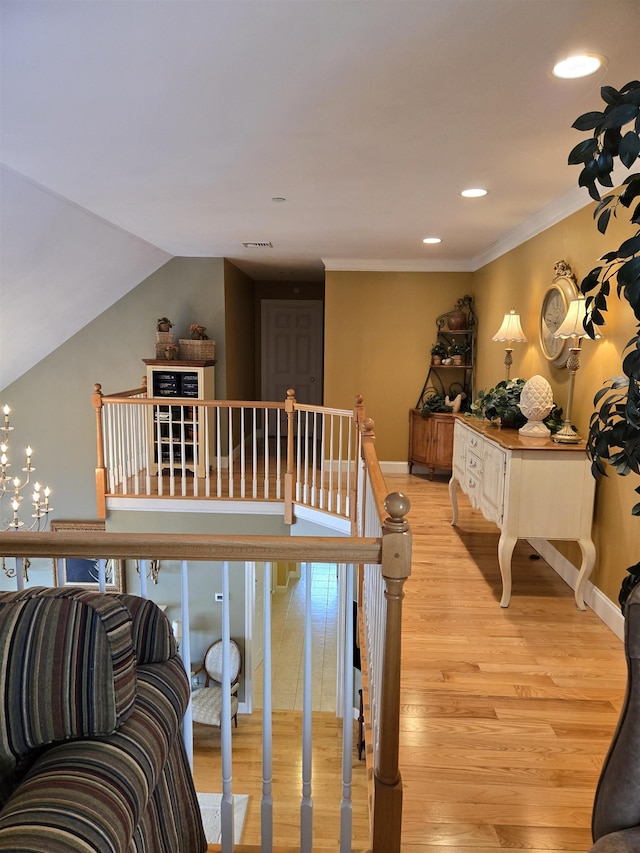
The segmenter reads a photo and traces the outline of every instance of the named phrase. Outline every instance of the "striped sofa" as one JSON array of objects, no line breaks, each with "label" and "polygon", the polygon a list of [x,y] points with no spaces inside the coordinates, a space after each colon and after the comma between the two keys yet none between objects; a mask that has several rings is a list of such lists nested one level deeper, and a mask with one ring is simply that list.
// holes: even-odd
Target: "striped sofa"
[{"label": "striped sofa", "polygon": [[128,595],[106,595],[74,587],[56,589],[37,587],[0,596],[0,850],[20,853],[126,853],[201,853],[207,848],[193,782],[181,735],[181,725],[189,697],[189,683],[166,616],[152,602]]}]

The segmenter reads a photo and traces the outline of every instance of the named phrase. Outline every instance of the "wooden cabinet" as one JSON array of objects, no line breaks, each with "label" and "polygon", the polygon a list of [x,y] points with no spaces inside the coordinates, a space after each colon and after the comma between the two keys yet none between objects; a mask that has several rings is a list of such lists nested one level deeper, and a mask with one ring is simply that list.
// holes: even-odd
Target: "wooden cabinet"
[{"label": "wooden cabinet", "polygon": [[428,467],[432,479],[436,469],[452,470],[452,459],[454,424],[453,415],[446,413],[435,413],[422,416],[419,410],[414,409],[409,412],[409,472],[412,473],[413,463]]},{"label": "wooden cabinet", "polygon": [[595,549],[591,536],[595,487],[584,445],[557,444],[549,439],[523,437],[518,431],[493,427],[477,419],[454,416],[453,471],[449,486],[454,525],[458,522],[457,485],[467,495],[472,506],[501,529],[498,547],[498,558],[503,584],[501,606],[508,606],[511,593],[511,558],[517,539],[575,540],[580,545],[582,560],[575,591],[575,600],[579,609],[585,610],[583,594],[585,584],[595,564]]},{"label": "wooden cabinet", "polygon": [[197,400],[214,400],[214,362],[144,360],[147,367],[147,395],[156,399],[166,401],[151,407],[149,417],[150,470],[153,476],[165,468],[176,473],[189,470],[198,477],[206,476],[213,460],[214,434],[210,410],[196,404]]}]

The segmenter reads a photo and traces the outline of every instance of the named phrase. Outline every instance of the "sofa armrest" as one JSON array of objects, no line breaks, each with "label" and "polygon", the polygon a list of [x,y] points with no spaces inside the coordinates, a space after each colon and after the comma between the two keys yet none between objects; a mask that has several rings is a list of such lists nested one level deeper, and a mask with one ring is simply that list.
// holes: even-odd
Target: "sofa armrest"
[{"label": "sofa armrest", "polygon": [[158,663],[170,659],[177,654],[176,644],[169,620],[163,612],[153,601],[128,594],[120,594],[116,596],[130,612],[132,623],[131,627],[133,644],[138,664]]},{"label": "sofa armrest", "polygon": [[0,716],[0,806],[5,801],[23,770],[41,748],[52,743],[87,736],[108,734],[116,730],[131,714],[135,703],[136,681],[136,661],[131,639],[131,617],[127,608],[114,597],[75,587],[55,588],[34,587],[20,591],[0,594],[0,702],[4,711]]}]

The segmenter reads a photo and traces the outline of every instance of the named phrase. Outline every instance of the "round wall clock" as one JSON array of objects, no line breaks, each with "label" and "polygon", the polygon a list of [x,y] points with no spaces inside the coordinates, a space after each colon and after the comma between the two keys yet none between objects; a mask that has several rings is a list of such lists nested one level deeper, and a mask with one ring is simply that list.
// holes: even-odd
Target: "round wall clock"
[{"label": "round wall clock", "polygon": [[543,297],[540,314],[539,328],[540,344],[544,356],[554,367],[563,367],[568,359],[569,351],[566,340],[554,338],[554,334],[560,326],[566,315],[570,301],[578,296],[578,290],[575,277],[570,268],[563,260],[555,264],[556,275]]}]

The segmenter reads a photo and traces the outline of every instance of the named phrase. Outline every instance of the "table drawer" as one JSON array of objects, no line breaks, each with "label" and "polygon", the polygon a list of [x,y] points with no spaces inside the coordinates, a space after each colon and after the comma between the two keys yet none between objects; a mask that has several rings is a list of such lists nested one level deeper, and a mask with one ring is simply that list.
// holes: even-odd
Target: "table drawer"
[{"label": "table drawer", "polygon": [[473,432],[469,431],[467,438],[467,449],[475,454],[481,458],[483,454],[484,439]]},{"label": "table drawer", "polygon": [[466,471],[471,474],[477,477],[481,475],[483,468],[482,458],[471,451],[467,454],[466,461]]},{"label": "table drawer", "polygon": [[480,480],[471,473],[468,470],[465,475],[463,490],[468,496],[471,506],[475,509],[479,509],[481,505],[482,490]]}]

